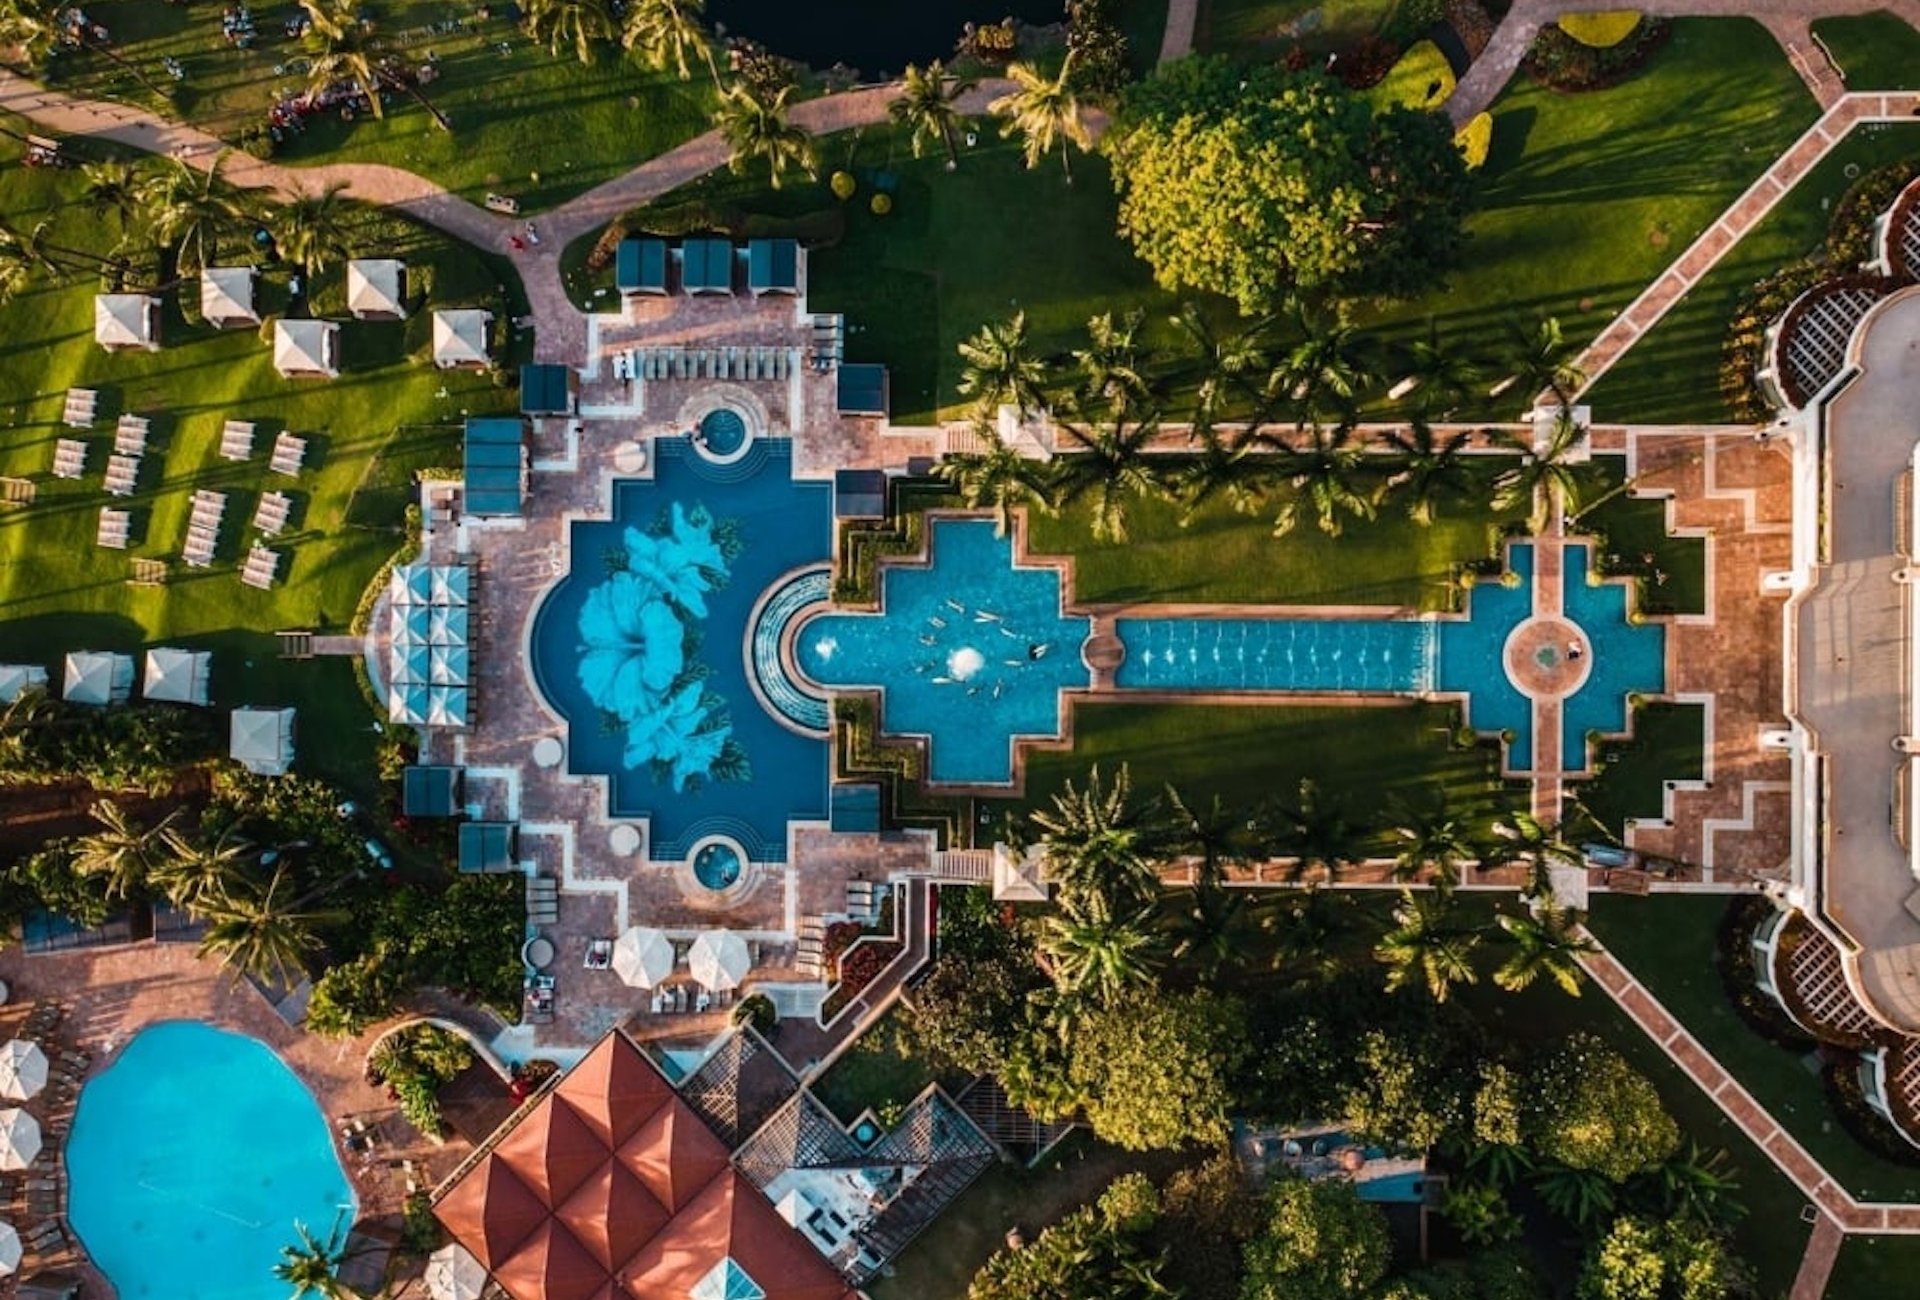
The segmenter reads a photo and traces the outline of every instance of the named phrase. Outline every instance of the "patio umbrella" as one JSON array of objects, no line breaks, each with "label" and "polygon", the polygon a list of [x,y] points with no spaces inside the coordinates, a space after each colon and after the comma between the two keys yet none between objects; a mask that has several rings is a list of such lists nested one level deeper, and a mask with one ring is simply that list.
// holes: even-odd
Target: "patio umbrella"
[{"label": "patio umbrella", "polygon": [[33,1116],[17,1108],[0,1109],[0,1170],[24,1170],[39,1154],[42,1144],[40,1126]]},{"label": "patio umbrella", "polygon": [[424,1280],[429,1294],[437,1300],[478,1300],[488,1281],[488,1272],[476,1258],[458,1244],[450,1244],[431,1254],[424,1273]]},{"label": "patio umbrella", "polygon": [[738,934],[725,930],[703,932],[693,944],[689,956],[690,970],[697,982],[710,990],[721,991],[735,989],[747,973],[751,964],[745,941]]},{"label": "patio umbrella", "polygon": [[16,1100],[27,1100],[39,1093],[48,1080],[48,1061],[43,1051],[37,1044],[27,1040],[13,1039],[0,1046],[0,1096]]},{"label": "patio umbrella", "polygon": [[621,934],[614,944],[611,961],[613,971],[627,984],[635,987],[652,988],[666,978],[674,966],[673,945],[659,929],[632,927]]},{"label": "patio umbrella", "polygon": [[22,1244],[17,1231],[11,1223],[0,1221],[0,1276],[10,1276],[18,1270],[22,1257]]}]

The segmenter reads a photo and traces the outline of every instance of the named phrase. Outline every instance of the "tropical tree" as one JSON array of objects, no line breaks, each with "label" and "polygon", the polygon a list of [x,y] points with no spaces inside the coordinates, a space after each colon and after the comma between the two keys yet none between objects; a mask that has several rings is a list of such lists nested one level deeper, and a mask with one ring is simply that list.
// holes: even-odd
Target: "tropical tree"
[{"label": "tropical tree", "polygon": [[1261,912],[1260,925],[1271,936],[1277,961],[1305,966],[1324,978],[1335,978],[1346,968],[1338,952],[1338,938],[1354,928],[1354,910],[1348,894],[1316,884],[1272,896]]},{"label": "tropical tree", "polygon": [[110,270],[122,265],[117,258],[87,249],[53,243],[48,237],[54,222],[49,218],[41,221],[28,230],[23,231],[0,220],[0,259],[19,266],[25,274],[42,273],[57,280],[70,270],[81,269],[92,271]]},{"label": "tropical tree", "polygon": [[924,69],[908,64],[900,82],[901,93],[888,104],[890,117],[895,122],[909,129],[913,156],[921,158],[925,144],[936,142],[943,146],[948,156],[947,170],[958,169],[956,134],[962,116],[957,107],[958,99],[977,84],[972,79],[950,77],[941,61],[935,60]]},{"label": "tropical tree", "polygon": [[1611,1181],[1597,1172],[1554,1162],[1540,1167],[1533,1180],[1533,1188],[1545,1205],[1555,1214],[1584,1231],[1596,1228],[1612,1214],[1616,1201],[1616,1189]]},{"label": "tropical tree", "polygon": [[1226,866],[1246,858],[1249,847],[1244,817],[1227,807],[1217,792],[1206,805],[1189,804],[1170,784],[1166,789],[1167,815],[1162,846],[1168,854],[1195,860],[1196,868],[1192,889],[1169,914],[1167,928],[1172,942],[1171,957],[1206,980],[1244,957],[1251,913],[1246,892],[1228,889],[1224,882]]},{"label": "tropical tree", "polygon": [[1209,803],[1189,802],[1170,784],[1165,787],[1165,803],[1161,847],[1169,854],[1196,860],[1196,880],[1212,884],[1221,883],[1227,866],[1245,861],[1250,851],[1245,818],[1227,806],[1218,793],[1213,794]]},{"label": "tropical tree", "polygon": [[282,864],[264,886],[237,888],[221,897],[204,901],[195,909],[211,921],[199,947],[199,956],[216,958],[239,974],[291,984],[305,972],[309,958],[323,948],[316,927],[341,919],[338,913],[329,911],[298,911],[287,896],[293,886]]},{"label": "tropical tree", "polygon": [[1586,373],[1579,364],[1580,347],[1567,339],[1556,317],[1542,316],[1530,323],[1514,320],[1507,324],[1505,357],[1510,373],[1490,390],[1490,396],[1497,397],[1516,386],[1529,395],[1544,391],[1550,393],[1563,410],[1571,406],[1572,396],[1586,383]]},{"label": "tropical tree", "polygon": [[1250,441],[1242,440],[1230,444],[1218,428],[1208,423],[1198,429],[1200,449],[1177,462],[1168,477],[1168,486],[1182,505],[1181,526],[1190,525],[1204,507],[1217,500],[1225,503],[1233,512],[1249,516],[1258,513],[1282,473],[1276,457],[1260,452]]},{"label": "tropical tree", "polygon": [[786,85],[769,99],[744,82],[735,82],[725,90],[713,117],[729,149],[729,169],[735,176],[743,173],[751,161],[764,161],[768,168],[771,187],[779,189],[788,168],[796,168],[811,179],[817,172],[816,154],[811,133],[789,120],[789,102],[793,88]]},{"label": "tropical tree", "polygon": [[1358,1300],[1372,1295],[1391,1263],[1392,1245],[1386,1221],[1379,1209],[1361,1200],[1350,1184],[1282,1177],[1271,1184],[1263,1230],[1245,1248],[1245,1274],[1239,1300]]},{"label": "tropical tree", "polygon": [[1296,797],[1290,802],[1272,798],[1264,805],[1254,820],[1271,854],[1293,859],[1292,875],[1297,879],[1317,869],[1323,870],[1331,883],[1343,868],[1358,860],[1356,845],[1357,832],[1339,798],[1325,794],[1314,780],[1304,777],[1296,788]]},{"label": "tropical tree", "polygon": [[326,1239],[319,1238],[302,1222],[296,1221],[297,1242],[282,1247],[282,1260],[274,1266],[274,1277],[293,1286],[292,1300],[315,1296],[323,1300],[355,1300],[356,1293],[338,1279],[338,1270],[349,1257],[345,1218],[338,1216]]},{"label": "tropical tree", "polygon": [[75,20],[73,8],[62,0],[0,0],[0,44],[19,51],[29,67],[40,68],[55,49],[64,46],[81,48],[101,56],[137,81],[153,96],[164,101],[169,96],[137,64],[121,55],[108,41],[95,34],[91,21]]},{"label": "tropical tree", "polygon": [[551,54],[558,56],[564,47],[572,46],[581,64],[590,65],[593,61],[598,43],[613,38],[618,27],[608,0],[527,0],[524,10],[528,33],[536,40],[546,40]]},{"label": "tropical tree", "polygon": [[1248,890],[1230,888],[1217,881],[1197,881],[1190,890],[1171,896],[1164,924],[1172,960],[1203,982],[1210,982],[1224,970],[1244,963],[1255,936]]},{"label": "tropical tree", "polygon": [[1035,810],[1029,818],[1040,835],[1048,877],[1058,885],[1063,908],[1083,917],[1106,918],[1133,913],[1152,904],[1158,893],[1158,878],[1149,856],[1156,839],[1157,804],[1133,799],[1129,769],[1122,764],[1110,784],[1104,782],[1096,764],[1083,788],[1069,779],[1063,791],[1052,796],[1050,809]]},{"label": "tropical tree", "polygon": [[1440,1206],[1442,1215],[1468,1245],[1484,1247],[1515,1238],[1524,1225],[1499,1188],[1488,1182],[1464,1182],[1450,1185]]},{"label": "tropical tree", "polygon": [[166,852],[151,868],[150,881],[165,895],[172,906],[201,912],[238,889],[246,863],[257,851],[257,847],[229,826],[209,840],[203,835],[190,836],[171,826],[159,832]]},{"label": "tropical tree", "polygon": [[968,508],[979,509],[990,505],[995,511],[995,536],[1005,537],[1011,526],[1014,509],[1026,507],[1051,510],[1047,475],[1041,464],[1019,453],[990,429],[986,432],[987,446],[983,451],[948,455],[936,465],[934,474],[955,486]]},{"label": "tropical tree", "polygon": [[1580,954],[1598,951],[1598,945],[1582,931],[1582,913],[1543,900],[1531,915],[1500,914],[1496,921],[1516,947],[1495,972],[1493,980],[1502,989],[1515,992],[1528,988],[1543,974],[1570,996],[1579,996],[1585,973],[1577,960]]},{"label": "tropical tree", "polygon": [[1406,431],[1395,429],[1386,435],[1386,441],[1395,449],[1397,465],[1386,485],[1387,493],[1405,499],[1408,517],[1423,527],[1432,523],[1439,500],[1465,497],[1473,485],[1463,454],[1473,435],[1463,430],[1440,438],[1422,416],[1416,416]]},{"label": "tropical tree", "polygon": [[[1274,364],[1262,341],[1264,323],[1224,334],[1214,328],[1197,304],[1188,300],[1170,319],[1186,340],[1190,361],[1188,372],[1195,386],[1195,404],[1192,420],[1196,435],[1212,427],[1236,396],[1257,413],[1265,404],[1256,379],[1264,380]],[[1247,444],[1252,438],[1242,435],[1235,445]]]},{"label": "tropical tree", "polygon": [[1285,474],[1294,490],[1276,515],[1273,534],[1283,536],[1297,526],[1302,502],[1310,509],[1318,528],[1330,538],[1341,535],[1346,517],[1370,522],[1377,514],[1378,487],[1364,482],[1375,473],[1360,448],[1353,445],[1351,432],[1345,427],[1328,428],[1315,426],[1305,442],[1291,447],[1282,455],[1281,473]]},{"label": "tropical tree", "polygon": [[1628,1189],[1636,1204],[1647,1204],[1664,1217],[1685,1219],[1708,1228],[1728,1228],[1745,1215],[1746,1210],[1737,1198],[1740,1184],[1731,1167],[1730,1157],[1724,1149],[1706,1150],[1695,1140],[1688,1138],[1686,1146],[1655,1167],[1636,1175]]},{"label": "tropical tree", "polygon": [[310,60],[307,77],[310,90],[317,93],[343,81],[355,87],[367,100],[369,109],[377,119],[385,115],[380,92],[384,88],[398,88],[430,115],[440,130],[452,133],[452,122],[420,89],[415,79],[390,74],[383,56],[383,45],[372,23],[365,18],[358,0],[299,0],[309,22],[303,40]]},{"label": "tropical tree", "polygon": [[638,54],[643,63],[659,72],[673,66],[682,82],[689,78],[688,53],[696,54],[705,62],[716,87],[720,87],[720,78],[712,50],[713,40],[704,23],[705,0],[631,0],[627,7],[620,37],[623,47]]},{"label": "tropical tree", "polygon": [[1146,358],[1137,339],[1144,320],[1144,311],[1135,308],[1116,319],[1111,311],[1089,318],[1087,345],[1072,352],[1078,375],[1074,399],[1088,408],[1103,406],[1116,412],[1151,399],[1154,387],[1143,369]]},{"label": "tropical tree", "polygon": [[73,866],[83,875],[101,878],[108,899],[126,899],[140,893],[146,885],[149,870],[159,858],[160,837],[178,814],[172,813],[150,829],[128,818],[115,800],[105,798],[93,804],[88,812],[101,829],[80,837],[74,844]]},{"label": "tropical tree", "polygon": [[1468,355],[1440,337],[1435,319],[1429,315],[1424,333],[1411,340],[1400,350],[1399,371],[1402,377],[1391,395],[1398,398],[1410,391],[1417,412],[1424,417],[1436,412],[1448,412],[1471,394],[1482,377],[1481,367]]},{"label": "tropical tree", "polygon": [[1665,1109],[1655,1085],[1613,1048],[1584,1032],[1570,1037],[1530,1073],[1531,1104],[1523,1122],[1529,1146],[1548,1160],[1576,1169],[1594,1171],[1617,1185],[1668,1160],[1680,1148],[1681,1132]]},{"label": "tropical tree", "polygon": [[1733,1253],[1723,1235],[1686,1220],[1655,1222],[1628,1214],[1615,1220],[1604,1236],[1590,1247],[1575,1289],[1576,1300],[1727,1300],[1756,1293],[1752,1267]]},{"label": "tropical tree", "polygon": [[222,241],[240,231],[250,221],[249,204],[221,177],[221,168],[232,151],[224,150],[202,171],[178,159],[148,177],[142,187],[142,196],[154,236],[173,250],[176,270],[184,277],[216,262]]},{"label": "tropical tree", "polygon": [[352,211],[344,196],[346,183],[335,181],[316,193],[304,193],[282,202],[270,217],[279,251],[291,262],[299,266],[309,279],[316,277],[329,265],[347,256],[354,242]]},{"label": "tropical tree", "polygon": [[969,1300],[1159,1300],[1177,1294],[1161,1279],[1167,1263],[1167,1248],[1151,1244],[1153,1216],[1115,1214],[1107,1194],[1095,1205],[1084,1205],[1040,1233],[1036,1241],[1018,1247],[1010,1245],[994,1253],[971,1280],[966,1293]]},{"label": "tropical tree", "polygon": [[1586,860],[1582,851],[1562,835],[1563,828],[1520,810],[1511,810],[1491,826],[1494,838],[1484,845],[1483,866],[1494,867],[1513,862],[1526,863],[1530,877],[1521,894],[1529,898],[1551,897],[1551,871],[1554,866],[1583,868]]},{"label": "tropical tree", "polygon": [[988,423],[1001,405],[1014,405],[1022,416],[1043,406],[1041,387],[1046,378],[1046,364],[1031,353],[1027,330],[1027,320],[1023,309],[1002,322],[988,322],[957,346],[963,365],[956,391],[973,403],[976,421]]},{"label": "tropical tree", "polygon": [[1556,509],[1567,517],[1578,515],[1583,484],[1573,459],[1587,438],[1587,429],[1573,418],[1570,410],[1563,407],[1557,414],[1544,442],[1537,443],[1529,436],[1503,432],[1497,436],[1503,445],[1519,454],[1520,460],[1496,479],[1492,504],[1501,511],[1525,506],[1530,510],[1529,525],[1537,534]]},{"label": "tropical tree", "polygon": [[1043,918],[1037,947],[1052,981],[1065,1000],[1060,1006],[1071,1015],[1086,1005],[1108,1005],[1127,989],[1153,983],[1157,964],[1158,941],[1152,929],[1153,909],[1145,908],[1123,915],[1110,915],[1105,908],[1064,897],[1059,911]]},{"label": "tropical tree", "polygon": [[1403,891],[1401,903],[1393,910],[1394,927],[1381,937],[1375,949],[1376,959],[1387,966],[1386,986],[1393,992],[1417,982],[1423,984],[1436,1002],[1446,1003],[1455,984],[1470,985],[1478,981],[1470,954],[1480,938],[1476,930],[1455,921],[1451,897],[1443,894]]},{"label": "tropical tree", "polygon": [[1092,422],[1055,421],[1072,446],[1063,448],[1052,463],[1051,494],[1057,509],[1085,501],[1089,504],[1089,531],[1095,540],[1124,543],[1128,536],[1128,510],[1130,503],[1156,496],[1161,492],[1161,479],[1147,452],[1159,433],[1158,412],[1150,409],[1136,411],[1131,405],[1103,413]]},{"label": "tropical tree", "polygon": [[1466,822],[1449,809],[1444,788],[1436,784],[1423,807],[1397,795],[1389,801],[1393,822],[1392,832],[1399,845],[1394,861],[1395,879],[1411,881],[1430,871],[1439,890],[1444,893],[1458,884],[1461,865],[1479,858],[1479,851]]},{"label": "tropical tree", "polygon": [[1327,415],[1349,423],[1365,390],[1374,382],[1377,370],[1374,343],[1349,322],[1302,306],[1291,315],[1290,328],[1294,340],[1278,354],[1267,380],[1267,393],[1293,403],[1300,428]]},{"label": "tropical tree", "polygon": [[124,233],[143,208],[140,172],[129,162],[117,160],[89,164],[82,168],[82,198],[91,212],[98,217],[112,216],[119,230]]},{"label": "tropical tree", "polygon": [[1068,1044],[1068,1078],[1082,1095],[1085,1116],[1097,1137],[1130,1150],[1174,1149],[1198,1142],[1223,1143],[1228,1133],[1228,1114],[1235,1101],[1235,1079],[1250,1047],[1244,1011],[1236,1000],[1203,990],[1177,995],[1137,985],[1088,1013],[1076,1026]]},{"label": "tropical tree", "polygon": [[988,111],[1005,119],[1000,133],[1004,139],[1019,134],[1022,138],[1026,166],[1032,170],[1058,146],[1068,184],[1072,181],[1069,144],[1085,150],[1092,147],[1092,136],[1081,116],[1080,103],[1071,83],[1073,57],[1070,53],[1055,77],[1048,78],[1027,62],[1013,62],[1005,73],[1015,84],[1015,90],[990,102]]}]

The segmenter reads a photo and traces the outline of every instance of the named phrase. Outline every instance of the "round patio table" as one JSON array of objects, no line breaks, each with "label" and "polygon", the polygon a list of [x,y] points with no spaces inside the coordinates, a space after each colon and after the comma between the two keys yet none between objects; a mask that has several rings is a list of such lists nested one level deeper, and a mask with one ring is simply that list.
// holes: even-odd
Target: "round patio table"
[{"label": "round patio table", "polygon": [[563,748],[560,741],[552,737],[544,737],[534,743],[532,754],[534,763],[540,768],[553,768],[559,764],[563,756]]},{"label": "round patio table", "polygon": [[617,855],[630,856],[640,848],[641,836],[639,830],[632,825],[623,823],[615,826],[609,831],[608,840],[610,849]]},{"label": "round patio table", "polygon": [[647,464],[647,449],[641,444],[634,441],[624,441],[616,446],[613,452],[613,465],[619,473],[632,474],[643,472]]},{"label": "round patio table", "polygon": [[535,936],[526,943],[523,952],[523,959],[528,966],[535,970],[543,970],[553,962],[555,954],[553,943],[543,936]]}]

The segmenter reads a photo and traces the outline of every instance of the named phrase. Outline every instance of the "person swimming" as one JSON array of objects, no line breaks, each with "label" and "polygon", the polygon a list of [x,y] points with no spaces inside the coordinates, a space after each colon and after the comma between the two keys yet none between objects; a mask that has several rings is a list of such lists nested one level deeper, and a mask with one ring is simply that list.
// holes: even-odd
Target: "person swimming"
[{"label": "person swimming", "polygon": [[937,638],[931,634],[923,634],[918,637],[919,643],[925,646],[932,646],[937,644]]},{"label": "person swimming", "polygon": [[983,609],[975,612],[975,623],[997,623],[1001,621],[1001,617],[997,614]]},{"label": "person swimming", "polygon": [[930,625],[936,628],[943,629],[948,626],[947,620],[936,615],[930,617],[928,621]]},{"label": "person swimming", "polygon": [[951,598],[946,598],[943,603],[950,609],[957,613],[966,614],[966,607],[960,602]]}]

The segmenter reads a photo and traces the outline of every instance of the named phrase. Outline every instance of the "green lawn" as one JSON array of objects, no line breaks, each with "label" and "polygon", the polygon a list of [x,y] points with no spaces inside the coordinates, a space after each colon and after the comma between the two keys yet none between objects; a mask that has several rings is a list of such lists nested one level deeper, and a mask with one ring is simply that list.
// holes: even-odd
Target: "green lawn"
[{"label": "green lawn", "polygon": [[[705,131],[715,95],[703,68],[688,82],[641,70],[614,48],[586,68],[569,51],[557,59],[507,19],[510,6],[494,6],[491,20],[476,20],[472,9],[434,0],[391,0],[369,8],[379,31],[410,62],[434,53],[438,76],[424,92],[455,126],[452,134],[440,130],[426,111],[407,98],[395,96],[383,121],[314,117],[279,157],[293,164],[363,162],[402,166],[475,200],[494,188],[519,196],[530,210],[550,206]],[[304,91],[304,49],[284,36],[284,21],[302,11],[287,0],[253,6],[259,42],[250,51],[230,47],[222,38],[218,6],[189,7],[160,0],[121,0],[99,15],[112,29],[116,51],[172,96],[168,104],[96,53],[69,54],[60,88],[116,98],[180,117],[231,142],[249,128],[265,125],[268,108],[280,97]],[[187,75],[176,84],[162,68],[167,57],[178,60]],[[472,24],[472,30],[429,32],[430,24]]]},{"label": "green lawn", "polygon": [[1585,810],[1614,836],[1624,838],[1624,822],[1630,818],[1657,819],[1663,814],[1665,781],[1698,779],[1703,771],[1705,718],[1703,705],[1651,702],[1641,705],[1632,716],[1633,738],[1627,742],[1603,742],[1604,767],[1599,775],[1574,787]]},{"label": "green lawn", "polygon": [[1814,34],[1827,45],[1850,91],[1920,88],[1920,35],[1911,24],[1884,10],[1868,14],[1821,19],[1813,25]]},{"label": "green lawn", "polygon": [[1920,1273],[1920,1236],[1888,1236],[1884,1237],[1847,1237],[1825,1293],[1825,1300],[1883,1300],[1909,1292]]},{"label": "green lawn", "polygon": [[[67,649],[132,650],[161,641],[213,649],[215,702],[299,705],[301,765],[358,788],[367,786],[370,721],[344,660],[279,661],[273,632],[284,627],[345,630],[367,581],[399,544],[406,487],[415,468],[457,462],[461,413],[511,409],[512,395],[482,375],[441,374],[419,359],[428,342],[428,310],[401,324],[346,323],[342,331],[345,373],[334,382],[279,378],[259,332],[188,328],[169,297],[160,352],[108,355],[92,342],[92,283],[40,284],[0,311],[0,473],[36,479],[37,502],[0,513],[0,639],[9,660],[40,660],[56,670]],[[515,311],[525,311],[511,267],[396,219],[383,218],[380,248],[407,259],[435,305],[485,304],[500,282],[510,286]],[[78,175],[7,167],[0,184],[0,208],[23,229],[50,215],[55,243],[83,246],[99,242],[95,222],[73,201]],[[265,593],[238,581],[258,495],[273,487],[295,498],[291,527],[275,545],[283,555],[280,581]],[[89,472],[78,482],[48,476],[65,389],[72,385],[100,389],[105,420],[89,435]],[[154,431],[135,497],[120,503],[101,490],[114,417],[126,410],[151,417]],[[189,570],[179,561],[192,492],[203,487],[229,493],[215,565]],[[265,452],[282,429],[308,438],[307,468],[296,481],[268,475]],[[106,504],[131,505],[135,545],[124,554],[95,547],[98,509]],[[238,465],[218,458],[219,428],[229,417],[257,420],[256,456]],[[140,590],[127,584],[133,555],[170,561],[168,585]],[[265,283],[271,301],[284,297],[284,276],[274,272]]]},{"label": "green lawn", "polygon": [[1856,1144],[1830,1112],[1822,1079],[1798,1055],[1774,1045],[1751,1031],[1733,1010],[1714,964],[1715,935],[1728,901],[1717,897],[1664,896],[1647,899],[1601,896],[1595,898],[1591,921],[1594,932],[1634,974],[1847,1189],[1861,1199],[1920,1200],[1920,1169],[1891,1164]]},{"label": "green lawn", "polygon": [[1201,0],[1200,16],[1196,25],[1196,47],[1205,52],[1237,56],[1269,56],[1281,53],[1297,42],[1316,54],[1345,49],[1362,38],[1383,32],[1393,21],[1401,0],[1330,0],[1316,5],[1309,0]]},{"label": "green lawn", "polygon": [[[904,1106],[940,1077],[925,1060],[913,1055],[905,1021],[906,1013],[896,1006],[866,1030],[856,1043],[810,1086],[817,1097],[845,1123],[851,1123],[869,1108],[878,1112],[889,1106]],[[944,1079],[951,1089],[964,1079]]]},{"label": "green lawn", "polygon": [[1596,383],[1586,398],[1601,419],[1647,423],[1672,423],[1726,420],[1729,414],[1719,391],[1718,374],[1726,332],[1739,297],[1754,282],[1814,250],[1825,237],[1830,209],[1859,175],[1920,152],[1920,127],[1897,124],[1859,127],[1826,156],[1807,176]]},{"label": "green lawn", "polygon": [[1626,466],[1623,456],[1601,455],[1591,460],[1581,498],[1591,505],[1577,520],[1579,530],[1591,532],[1606,540],[1603,556],[1611,573],[1636,573],[1641,579],[1638,608],[1649,614],[1698,614],[1706,611],[1706,547],[1704,537],[1670,535],[1667,525],[1667,500],[1660,497],[1639,497],[1620,490],[1625,484]]}]

